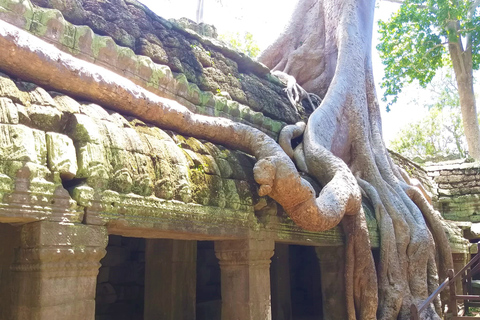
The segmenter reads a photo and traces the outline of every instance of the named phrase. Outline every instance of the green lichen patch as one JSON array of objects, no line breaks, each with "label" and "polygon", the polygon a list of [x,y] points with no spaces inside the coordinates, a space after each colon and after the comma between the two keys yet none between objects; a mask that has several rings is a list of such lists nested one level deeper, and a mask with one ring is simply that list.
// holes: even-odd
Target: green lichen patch
[{"label": "green lichen patch", "polygon": [[18,124],[19,122],[18,110],[14,103],[13,103],[11,99],[5,98],[0,98],[0,123],[7,124]]},{"label": "green lichen patch", "polygon": [[47,132],[46,135],[47,157],[47,162],[49,169],[53,172],[58,172],[63,179],[69,180],[74,178],[77,172],[77,160],[75,148],[73,141],[68,136],[52,132]]},{"label": "green lichen patch", "polygon": [[30,29],[32,19],[33,19],[34,10],[33,6],[31,2],[27,0],[0,0],[0,19],[10,23],[18,27],[26,30]]},{"label": "green lichen patch", "polygon": [[35,8],[32,21],[29,31],[34,34],[47,39],[53,42],[59,43],[68,48],[73,48],[75,44],[75,27],[66,21],[60,11],[51,9]]},{"label": "green lichen patch", "polygon": [[39,129],[43,131],[60,131],[65,125],[66,118],[64,118],[62,113],[58,109],[54,107],[33,104],[25,109],[30,120],[30,126]]},{"label": "green lichen patch", "polygon": [[18,161],[28,161],[43,165],[46,164],[46,156],[45,133],[40,131],[29,128],[23,125],[18,125],[0,124],[0,159],[11,161],[15,160]]},{"label": "green lichen patch", "polygon": [[50,95],[53,99],[56,107],[60,112],[65,113],[71,114],[80,113],[80,104],[75,100],[68,96],[57,93],[51,92]]},{"label": "green lichen patch", "polygon": [[234,209],[235,210],[239,210],[242,204],[241,201],[240,197],[238,193],[236,184],[235,180],[231,179],[223,179],[222,181],[224,193],[225,194],[226,206],[228,208]]},{"label": "green lichen patch", "polygon": [[93,57],[103,62],[112,66],[116,66],[119,53],[118,54],[117,46],[114,40],[110,37],[94,35],[92,43],[92,49]]},{"label": "green lichen patch", "polygon": [[90,28],[86,26],[75,26],[75,35],[73,48],[72,52],[93,58],[94,56],[94,51],[93,40],[95,36],[94,32]]},{"label": "green lichen patch", "polygon": [[192,137],[190,137],[185,140],[186,146],[189,149],[196,153],[203,154],[208,154],[208,149],[206,149],[203,143],[197,139]]},{"label": "green lichen patch", "polygon": [[13,102],[28,106],[30,105],[30,96],[27,92],[19,90],[18,86],[6,75],[0,72],[0,97],[8,98],[12,100]]},{"label": "green lichen patch", "polygon": [[77,175],[78,178],[83,178],[87,179],[87,184],[92,187],[103,189],[107,188],[109,181],[110,174],[112,171],[111,165],[108,161],[107,149],[104,148],[103,145],[87,142],[75,142],[78,168]]}]

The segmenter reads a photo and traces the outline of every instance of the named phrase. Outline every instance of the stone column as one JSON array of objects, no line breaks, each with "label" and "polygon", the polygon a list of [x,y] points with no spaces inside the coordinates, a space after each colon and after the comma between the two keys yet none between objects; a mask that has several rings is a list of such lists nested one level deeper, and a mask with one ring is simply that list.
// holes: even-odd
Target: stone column
[{"label": "stone column", "polygon": [[108,239],[106,227],[71,224],[61,224],[54,222],[35,222],[22,226],[21,230],[20,247],[16,249],[14,262],[11,268],[12,306],[9,320],[93,320],[95,316],[95,293],[98,270],[100,266],[99,262],[106,253],[105,249]]},{"label": "stone column", "polygon": [[[456,275],[467,263],[468,263],[467,258],[468,253],[464,252],[457,253],[453,252],[452,255],[454,267],[454,271]],[[456,293],[462,296],[463,292],[461,277],[459,277],[456,281]]]},{"label": "stone column", "polygon": [[215,241],[215,252],[220,264],[221,271],[222,313],[222,320],[271,320],[270,285],[270,271],[269,273],[270,260],[274,251],[274,244],[273,240],[260,240],[247,239],[241,240]]},{"label": "stone column", "polygon": [[272,311],[272,318],[276,320],[292,320],[292,312],[290,280],[289,246],[288,244],[283,244],[275,243],[275,253],[272,259],[271,272],[271,289]]},{"label": "stone column", "polygon": [[190,320],[195,319],[196,291],[196,274],[197,242],[193,241],[158,239],[147,239],[146,245],[145,288],[145,301],[144,320]]},{"label": "stone column", "polygon": [[320,264],[323,308],[323,320],[341,320],[348,319],[346,307],[345,277],[344,273],[345,257],[344,247],[316,247],[316,253]]}]

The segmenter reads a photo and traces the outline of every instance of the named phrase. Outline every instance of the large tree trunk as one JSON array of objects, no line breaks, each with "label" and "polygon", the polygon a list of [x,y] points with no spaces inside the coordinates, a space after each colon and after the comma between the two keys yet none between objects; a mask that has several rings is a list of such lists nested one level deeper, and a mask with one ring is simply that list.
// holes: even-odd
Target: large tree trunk
[{"label": "large tree trunk", "polygon": [[[480,160],[480,130],[478,122],[475,97],[473,86],[473,68],[471,47],[467,47],[466,50],[463,50],[461,40],[458,36],[456,39],[449,41],[449,50],[452,61],[455,77],[457,83],[464,130],[468,146],[469,155],[476,160]],[[456,29],[454,34],[457,34]]]},{"label": "large tree trunk", "polygon": [[[410,304],[419,302],[427,297],[438,282],[435,248],[438,254],[440,276],[453,266],[449,246],[438,216],[418,190],[408,185],[391,161],[382,139],[380,114],[375,94],[370,55],[374,1],[346,0],[302,0],[295,12],[290,31],[304,30],[300,41],[287,30],[286,37],[268,51],[275,54],[275,59],[264,56],[266,64],[287,67],[300,80],[302,74],[295,71],[311,72],[315,76],[305,76],[305,81],[318,93],[325,96],[321,106],[311,116],[305,129],[303,142],[295,152],[296,160],[301,160],[309,174],[313,175],[324,187],[317,199],[311,185],[300,176],[294,164],[276,142],[260,131],[246,125],[219,118],[215,118],[194,114],[178,103],[157,96],[121,77],[100,67],[78,60],[29,34],[0,21],[0,70],[61,92],[102,104],[106,107],[135,116],[158,126],[242,150],[255,156],[257,160],[254,170],[255,180],[260,184],[259,194],[270,196],[283,206],[294,222],[305,229],[318,231],[331,228],[341,221],[346,234],[347,254],[346,276],[347,306],[349,319],[408,319]],[[371,253],[367,226],[361,204],[361,191],[367,196],[374,206],[381,237],[380,263],[376,271]],[[426,319],[438,319],[432,307],[422,316]],[[288,134],[292,127],[288,125],[282,134]],[[282,55],[280,49],[288,49]]]},{"label": "large tree trunk", "polygon": [[[323,148],[344,161],[356,176],[359,184],[374,206],[381,237],[381,261],[376,274],[370,258],[364,260],[358,266],[359,258],[369,254],[364,241],[347,250],[347,261],[354,261],[353,274],[347,274],[347,279],[352,284],[347,286],[349,318],[365,319],[405,319],[409,319],[409,308],[412,303],[418,303],[429,295],[438,282],[435,249],[439,250],[439,274],[444,277],[447,269],[453,266],[448,242],[439,221],[439,217],[418,191],[407,185],[397,169],[392,163],[383,141],[380,114],[374,86],[371,59],[371,43],[373,20],[374,1],[346,0],[305,0],[299,2],[289,25],[280,38],[260,56],[259,60],[270,67],[293,75],[305,89],[324,97],[322,104],[311,116],[306,127],[302,144],[298,147],[295,154],[300,163],[306,163],[308,172],[313,175],[325,186],[333,179],[326,169],[333,166],[320,152]],[[345,227],[349,247],[363,236],[361,227],[351,228]],[[372,287],[378,274],[378,311],[376,314],[376,289]],[[423,318],[438,318],[432,307]],[[356,225],[362,224],[364,218],[361,212]],[[345,215],[344,220],[353,219]]]},{"label": "large tree trunk", "polygon": [[204,0],[197,0],[196,20],[196,23],[201,24],[199,23],[203,23],[203,14],[204,4]]}]

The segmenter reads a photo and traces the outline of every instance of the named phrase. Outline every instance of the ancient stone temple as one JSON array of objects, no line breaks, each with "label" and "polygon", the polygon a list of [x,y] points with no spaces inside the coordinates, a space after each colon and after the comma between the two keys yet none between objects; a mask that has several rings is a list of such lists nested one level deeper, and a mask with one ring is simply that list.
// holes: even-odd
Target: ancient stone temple
[{"label": "ancient stone temple", "polygon": [[[229,48],[214,38],[216,32],[208,26],[189,25],[188,21],[167,21],[134,0],[0,0],[0,320],[7,320],[135,320],[139,319],[192,320],[256,320],[345,319],[343,232],[338,227],[325,232],[308,232],[297,227],[272,199],[258,196],[252,170],[255,159],[248,154],[173,131],[168,125],[153,125],[148,117],[133,116],[136,106],[132,103],[130,111],[83,99],[72,84],[66,83],[62,90],[53,90],[44,74],[62,78],[62,71],[46,70],[39,61],[51,57],[80,63],[79,74],[95,70],[125,78],[172,103],[181,104],[193,112],[214,117],[224,117],[256,128],[276,139],[281,128],[305,118],[312,110],[292,108],[284,91],[284,85],[264,66]],[[378,248],[377,226],[369,204],[365,202],[373,252]],[[469,248],[458,236],[450,235],[453,252],[464,258]],[[22,56],[23,48],[30,48],[35,54]],[[7,47],[7,41],[18,43],[18,48]]]}]

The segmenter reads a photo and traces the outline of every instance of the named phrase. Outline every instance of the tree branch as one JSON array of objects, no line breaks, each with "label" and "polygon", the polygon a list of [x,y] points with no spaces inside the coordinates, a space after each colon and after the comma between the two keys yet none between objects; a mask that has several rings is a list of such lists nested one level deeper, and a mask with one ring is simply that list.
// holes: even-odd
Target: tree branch
[{"label": "tree branch", "polygon": [[480,4],[480,0],[475,0],[474,3],[473,1],[469,7],[469,10],[467,16],[469,18],[471,18],[473,15],[475,10]]}]

